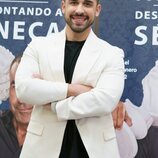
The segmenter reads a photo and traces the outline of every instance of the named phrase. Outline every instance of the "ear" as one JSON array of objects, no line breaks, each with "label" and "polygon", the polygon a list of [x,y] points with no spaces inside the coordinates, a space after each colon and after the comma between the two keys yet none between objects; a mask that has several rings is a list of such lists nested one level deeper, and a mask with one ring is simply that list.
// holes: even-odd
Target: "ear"
[{"label": "ear", "polygon": [[95,16],[98,17],[101,11],[101,4],[97,4],[96,11],[96,12]]},{"label": "ear", "polygon": [[62,0],[61,4],[61,8],[63,15],[65,12],[65,0]]}]

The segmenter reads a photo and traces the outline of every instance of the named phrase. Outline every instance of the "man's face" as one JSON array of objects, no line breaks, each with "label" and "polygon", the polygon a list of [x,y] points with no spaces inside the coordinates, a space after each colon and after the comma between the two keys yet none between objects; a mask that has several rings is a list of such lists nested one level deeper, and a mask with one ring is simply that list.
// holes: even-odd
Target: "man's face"
[{"label": "man's face", "polygon": [[31,114],[33,106],[31,105],[25,104],[20,102],[17,97],[15,91],[15,75],[18,65],[19,64],[15,62],[12,66],[10,72],[10,87],[9,91],[10,95],[9,100],[10,100],[11,110],[14,116],[16,121],[19,123],[24,124],[28,124],[30,119]]},{"label": "man's face", "polygon": [[100,16],[99,15],[101,9],[101,5],[97,3],[97,0],[62,0],[62,11],[64,15],[66,22],[71,29],[73,31],[79,33],[83,32],[92,25],[96,16]]}]

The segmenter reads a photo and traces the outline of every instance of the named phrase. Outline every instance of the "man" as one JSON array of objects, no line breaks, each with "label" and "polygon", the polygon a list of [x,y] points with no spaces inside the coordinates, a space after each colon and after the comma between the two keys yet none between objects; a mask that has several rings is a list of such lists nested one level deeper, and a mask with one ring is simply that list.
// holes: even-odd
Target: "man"
[{"label": "man", "polygon": [[21,57],[18,57],[14,59],[10,67],[10,73],[9,71],[10,77],[10,86],[9,91],[10,111],[8,111],[1,116],[0,119],[0,157],[3,158],[19,158],[20,152],[25,138],[26,132],[27,127],[30,119],[31,113],[33,106],[31,105],[25,104],[19,101],[16,95],[15,90],[15,74],[20,61]]},{"label": "man", "polygon": [[[134,125],[130,128],[134,135],[137,140],[138,146],[138,151],[136,155],[135,154],[135,158],[157,158],[158,152],[157,153],[158,137],[158,127],[157,129],[158,123],[158,116],[157,99],[157,92],[156,94],[158,84],[157,80],[158,76],[157,74],[158,68],[158,62],[156,61],[155,65],[149,72],[142,81],[143,87],[143,93],[144,95],[143,100],[140,106],[141,107],[138,107],[131,102],[127,98],[124,104],[126,108],[126,112],[131,116],[133,124]],[[127,147],[129,145],[127,145],[123,147]],[[115,116],[116,118],[117,120],[116,114]]]},{"label": "man", "polygon": [[[133,157],[138,158],[157,158],[158,154],[157,148],[158,142],[158,117],[157,98],[157,92],[156,94],[158,83],[158,77],[157,73],[158,69],[158,62],[156,61],[155,65],[149,72],[142,81],[143,89],[143,93],[144,95],[142,103],[141,103],[140,107],[138,107],[131,102],[130,100],[126,99],[125,103],[122,103],[126,109],[124,109],[131,117],[133,125],[133,126],[130,127],[130,129],[133,133],[135,137],[134,139],[137,139],[138,146],[138,150],[136,155]],[[121,118],[121,122],[124,118],[126,117],[124,114]],[[114,118],[118,119],[116,114],[113,114]],[[123,114],[123,109],[119,112]],[[126,149],[128,145],[127,145],[123,147],[125,148],[126,146]],[[118,108],[114,110],[115,112]],[[127,157],[126,155],[125,158]]]},{"label": "man", "polygon": [[136,156],[136,158],[157,158],[158,156],[158,152],[157,148],[158,144],[158,108],[157,104],[158,100],[157,94],[158,78],[158,60],[157,62],[156,60],[155,65],[149,72],[142,81],[143,89],[143,93],[144,95],[140,108],[143,109],[149,113],[153,120],[152,124],[151,126],[151,122],[148,126],[148,131],[147,135],[144,139],[140,140],[138,140],[138,152]]},{"label": "man", "polygon": [[[117,104],[123,91],[124,81],[124,72],[123,51],[120,49],[111,45],[95,36],[91,28],[92,25],[96,16],[98,16],[101,10],[101,6],[98,0],[62,0],[62,11],[66,21],[66,28],[61,32],[48,37],[40,37],[33,40],[26,49],[23,56],[16,75],[16,90],[19,98],[24,102],[35,105],[28,128],[28,132],[26,138],[20,158],[36,158],[34,157],[43,158],[43,157],[50,158],[101,158],[105,157],[112,158],[119,158],[119,154],[116,139],[111,113]],[[34,78],[35,75],[39,76],[44,79]],[[50,104],[46,106],[43,104],[49,104]]]}]

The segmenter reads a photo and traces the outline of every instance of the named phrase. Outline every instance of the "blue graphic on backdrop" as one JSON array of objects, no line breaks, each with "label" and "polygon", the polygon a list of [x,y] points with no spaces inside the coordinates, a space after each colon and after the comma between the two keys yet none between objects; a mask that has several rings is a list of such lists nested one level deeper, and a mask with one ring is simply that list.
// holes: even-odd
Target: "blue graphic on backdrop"
[{"label": "blue graphic on backdrop", "polygon": [[103,7],[101,15],[99,21],[99,36],[107,41],[112,44],[118,46],[124,50],[125,54],[125,62],[126,70],[125,79],[126,77],[125,85],[124,94],[123,92],[122,100],[129,98],[135,105],[140,106],[142,101],[143,95],[142,84],[142,80],[147,74],[151,68],[155,65],[155,61],[158,60],[158,21],[157,23],[158,17],[158,1],[154,0],[125,0],[127,1],[121,0],[107,0],[102,3]]}]

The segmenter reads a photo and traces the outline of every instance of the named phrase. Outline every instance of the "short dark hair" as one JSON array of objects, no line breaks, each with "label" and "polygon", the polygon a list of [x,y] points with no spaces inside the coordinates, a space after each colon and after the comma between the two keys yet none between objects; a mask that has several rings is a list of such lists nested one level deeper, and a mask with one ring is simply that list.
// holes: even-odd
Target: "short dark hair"
[{"label": "short dark hair", "polygon": [[14,63],[18,63],[19,64],[21,60],[22,55],[20,54],[21,55],[17,55],[13,60],[10,65],[10,71]]}]

